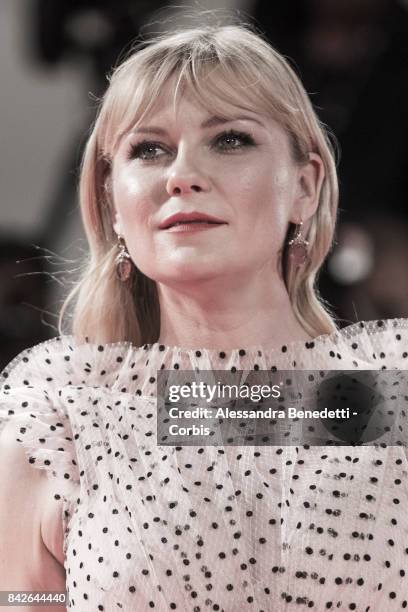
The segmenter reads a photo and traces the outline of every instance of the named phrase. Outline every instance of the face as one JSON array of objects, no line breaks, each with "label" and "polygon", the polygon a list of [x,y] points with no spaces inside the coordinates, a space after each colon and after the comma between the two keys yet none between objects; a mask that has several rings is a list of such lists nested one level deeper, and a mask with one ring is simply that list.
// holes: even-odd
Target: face
[{"label": "face", "polygon": [[[230,120],[218,119],[185,95],[174,112],[172,101],[162,103],[159,108],[132,132],[123,137],[113,160],[112,173],[112,191],[116,217],[115,230],[124,236],[128,250],[136,266],[148,277],[163,284],[196,283],[217,277],[224,281],[264,271],[270,276],[276,273],[279,253],[284,241],[289,221],[295,222],[299,220],[298,208],[301,198],[299,168],[292,158],[288,137],[279,124],[266,116],[232,107],[224,109]],[[176,220],[172,216],[186,213],[187,218]]]}]

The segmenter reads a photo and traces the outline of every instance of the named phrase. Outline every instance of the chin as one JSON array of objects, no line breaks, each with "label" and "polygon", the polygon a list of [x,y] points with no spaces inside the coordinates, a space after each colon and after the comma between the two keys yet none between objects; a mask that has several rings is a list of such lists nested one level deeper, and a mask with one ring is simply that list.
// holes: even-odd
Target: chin
[{"label": "chin", "polygon": [[213,264],[205,264],[202,262],[195,264],[189,260],[185,262],[171,263],[162,271],[160,273],[156,270],[153,276],[156,281],[165,284],[183,282],[203,282],[209,280],[214,279],[218,276],[222,276],[226,271],[224,267],[224,271],[221,266]]}]

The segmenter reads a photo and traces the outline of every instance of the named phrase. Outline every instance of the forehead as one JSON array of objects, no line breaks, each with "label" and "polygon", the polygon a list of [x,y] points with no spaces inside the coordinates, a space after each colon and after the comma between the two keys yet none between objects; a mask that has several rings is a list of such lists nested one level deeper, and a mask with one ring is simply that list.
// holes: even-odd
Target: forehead
[{"label": "forehead", "polygon": [[169,77],[161,87],[159,92],[155,91],[155,81],[146,82],[131,94],[128,100],[123,100],[124,110],[120,127],[122,135],[136,128],[140,125],[157,119],[160,115],[175,118],[182,118],[183,111],[188,107],[196,110],[201,116],[215,116],[226,119],[231,119],[243,114],[271,116],[271,110],[258,88],[258,92],[247,83],[234,80],[231,74],[224,75],[221,70],[214,70],[204,73],[193,79],[187,78],[176,74]]},{"label": "forehead", "polygon": [[237,119],[260,120],[265,117],[256,110],[243,104],[239,105],[230,102],[222,101],[215,101],[211,104],[206,105],[190,92],[187,91],[176,100],[171,99],[171,97],[164,95],[160,98],[152,109],[136,122],[133,128],[136,129],[141,125],[153,124],[165,124],[170,121],[185,124],[194,125],[205,128],[211,127],[225,121]]}]

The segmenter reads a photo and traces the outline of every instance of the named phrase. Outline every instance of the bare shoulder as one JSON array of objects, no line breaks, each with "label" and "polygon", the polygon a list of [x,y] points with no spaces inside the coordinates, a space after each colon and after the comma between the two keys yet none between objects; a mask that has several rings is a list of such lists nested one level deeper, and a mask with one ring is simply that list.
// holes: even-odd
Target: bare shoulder
[{"label": "bare shoulder", "polygon": [[[62,563],[62,548],[59,554],[58,546],[53,552],[49,550],[43,537],[44,532],[48,534],[52,542],[59,542],[62,547],[62,523],[60,519],[62,510],[61,503],[49,498],[53,487],[44,470],[37,469],[30,465],[24,446],[16,440],[20,425],[18,418],[7,423],[0,435],[0,590],[44,590],[65,591],[65,573]],[[52,530],[61,531],[59,536],[49,531],[52,525]],[[29,612],[29,608],[25,607],[25,612]]]}]

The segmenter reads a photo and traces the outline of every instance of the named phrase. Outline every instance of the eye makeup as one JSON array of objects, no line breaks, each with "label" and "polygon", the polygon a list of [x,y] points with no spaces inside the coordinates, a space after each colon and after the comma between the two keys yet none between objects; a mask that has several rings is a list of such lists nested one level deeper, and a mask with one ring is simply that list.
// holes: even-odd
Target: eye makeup
[{"label": "eye makeup", "polygon": [[[209,146],[210,149],[220,153],[234,153],[248,147],[257,146],[252,136],[246,132],[238,130],[230,129],[221,132],[211,139]],[[127,158],[130,160],[137,159],[143,162],[154,162],[160,159],[167,154],[171,155],[171,151],[167,146],[162,143],[145,139],[138,143],[133,143],[128,147]],[[161,153],[157,154],[160,149]]]}]

